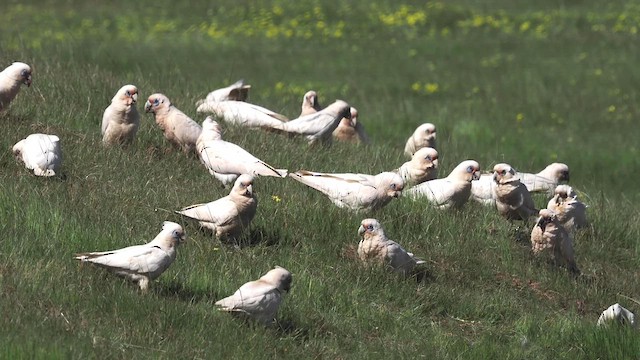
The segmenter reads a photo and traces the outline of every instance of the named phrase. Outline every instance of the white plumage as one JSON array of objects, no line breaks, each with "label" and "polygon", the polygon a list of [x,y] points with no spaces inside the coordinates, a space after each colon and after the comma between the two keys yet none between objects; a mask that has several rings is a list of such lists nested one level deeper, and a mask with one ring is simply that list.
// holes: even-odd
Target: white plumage
[{"label": "white plumage", "polygon": [[530,217],[538,214],[538,209],[535,208],[535,204],[530,194],[525,185],[521,183],[514,169],[509,164],[503,163],[499,163],[494,166],[493,171],[494,171],[493,178],[496,184],[493,189],[495,193],[496,208],[501,215],[509,220],[526,220]]},{"label": "white plumage", "polygon": [[32,82],[32,71],[29,65],[21,62],[14,62],[0,73],[0,111],[5,110],[17,95],[22,84],[30,86]]},{"label": "white plumage", "polygon": [[176,147],[187,153],[196,151],[196,142],[202,130],[200,125],[170,103],[168,96],[157,93],[150,96],[145,104],[145,111],[153,113],[157,124],[163,132],[166,139]]},{"label": "white plumage", "polygon": [[142,291],[147,291],[149,286],[150,281],[154,280],[160,276],[172,263],[176,257],[176,249],[178,245],[186,239],[186,235],[182,227],[178,224],[173,222],[165,221],[161,232],[149,243],[142,245],[137,245],[111,251],[82,253],[76,254],[74,258],[83,262],[88,262],[104,268],[137,284]]},{"label": "white plumage", "polygon": [[402,177],[405,184],[405,189],[427,181],[436,179],[438,171],[438,152],[434,149],[430,147],[424,147],[414,153],[411,160],[406,162],[397,170],[394,170]]},{"label": "white plumage", "polygon": [[319,102],[317,93],[313,90],[308,90],[304,95],[302,100],[301,111],[299,117],[301,117],[318,112],[322,109],[322,107]]},{"label": "white plumage", "polygon": [[235,125],[253,128],[268,127],[276,127],[283,122],[289,120],[285,116],[260,106],[242,101],[206,101],[199,105],[197,109],[197,113],[210,113],[215,114],[216,118],[221,119],[227,123]]},{"label": "white plumage", "polygon": [[406,156],[411,157],[415,152],[421,148],[426,147],[430,147],[436,149],[436,128],[434,124],[430,123],[424,123],[417,127],[413,134],[409,138],[406,143],[404,151]]},{"label": "white plumage", "polygon": [[405,191],[405,195],[413,199],[424,198],[434,205],[442,209],[446,209],[451,207],[458,208],[462,207],[468,200],[471,193],[471,182],[478,179],[480,168],[478,162],[471,160],[467,160],[462,162],[452,170],[450,174],[444,178],[427,181]]},{"label": "white plumage", "polygon": [[54,176],[59,173],[62,161],[62,153],[59,136],[37,133],[28,136],[14,145],[12,149],[13,154],[19,161],[23,162],[26,168],[33,170],[35,175],[49,177]]},{"label": "white plumage", "polygon": [[547,203],[547,208],[556,212],[558,219],[568,231],[586,227],[588,223],[586,216],[586,211],[588,206],[579,200],[577,195],[569,185],[558,185],[554,192],[554,197]]},{"label": "white plumage", "polygon": [[121,87],[112,99],[111,104],[104,110],[101,129],[104,144],[109,145],[116,143],[121,144],[128,144],[133,142],[140,124],[140,117],[136,105],[138,94],[138,90],[136,86],[130,84]]},{"label": "white plumage", "polygon": [[635,317],[634,313],[623,307],[619,303],[615,303],[617,304],[612,305],[603,311],[600,316],[597,322],[597,326],[608,325],[614,323],[618,323],[630,326],[636,328]]},{"label": "white plumage", "polygon": [[206,102],[213,102],[230,101],[228,100],[237,101],[245,101],[248,97],[249,91],[252,85],[245,84],[243,79],[241,79],[236,82],[226,87],[214,90],[208,93],[205,99],[200,100],[195,104],[198,106]]},{"label": "white plumage", "polygon": [[561,163],[552,163],[540,172],[536,174],[521,172],[519,172],[518,177],[522,183],[526,186],[529,192],[544,192],[550,194],[552,194],[556,187],[559,183],[569,181],[570,177],[569,167],[565,164]]}]

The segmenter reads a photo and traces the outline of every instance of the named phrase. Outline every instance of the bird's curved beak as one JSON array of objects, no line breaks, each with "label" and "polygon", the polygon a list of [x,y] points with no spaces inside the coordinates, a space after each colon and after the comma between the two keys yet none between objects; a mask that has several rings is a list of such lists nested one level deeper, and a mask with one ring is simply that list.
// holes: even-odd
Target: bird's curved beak
[{"label": "bird's curved beak", "polygon": [[[480,178],[480,172],[477,170],[473,172],[472,177],[472,181],[475,180],[479,180]],[[495,174],[494,177],[495,179]]]},{"label": "bird's curved beak", "polygon": [[23,83],[29,87],[30,87],[32,82],[32,77],[30,73],[24,80]]},{"label": "bird's curved beak", "polygon": [[358,229],[358,233],[361,237],[365,232],[365,229],[363,225],[359,225],[361,226]]},{"label": "bird's curved beak", "polygon": [[138,94],[136,93],[135,93],[131,96],[132,102],[133,104],[137,103]]},{"label": "bird's curved beak", "polygon": [[147,113],[149,113],[151,111],[152,107],[151,103],[147,100],[144,105],[145,111]]}]

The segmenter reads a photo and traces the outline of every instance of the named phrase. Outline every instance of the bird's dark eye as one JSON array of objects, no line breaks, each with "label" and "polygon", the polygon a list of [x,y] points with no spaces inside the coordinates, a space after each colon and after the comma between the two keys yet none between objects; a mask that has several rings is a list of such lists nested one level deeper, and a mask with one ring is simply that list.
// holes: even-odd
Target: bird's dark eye
[{"label": "bird's dark eye", "polygon": [[393,182],[390,186],[391,189],[395,190],[396,188],[396,184],[394,183]]},{"label": "bird's dark eye", "polygon": [[432,158],[430,155],[429,156],[428,154],[425,158],[426,160],[430,160],[431,162]]},{"label": "bird's dark eye", "polygon": [[21,76],[23,77],[27,77],[29,74],[27,70],[26,69],[21,71]]},{"label": "bird's dark eye", "polygon": [[367,228],[369,230],[373,230],[373,225],[367,225],[366,229]]},{"label": "bird's dark eye", "polygon": [[505,170],[504,169],[501,173],[502,175],[506,175],[507,171]]},{"label": "bird's dark eye", "polygon": [[125,94],[127,95],[125,96],[131,96],[130,92],[128,89]]},{"label": "bird's dark eye", "polygon": [[156,106],[159,105],[159,99],[156,98],[154,101],[154,105]]},{"label": "bird's dark eye", "polygon": [[470,173],[474,172],[473,171],[473,167],[471,166],[470,166],[467,168],[467,172]]}]

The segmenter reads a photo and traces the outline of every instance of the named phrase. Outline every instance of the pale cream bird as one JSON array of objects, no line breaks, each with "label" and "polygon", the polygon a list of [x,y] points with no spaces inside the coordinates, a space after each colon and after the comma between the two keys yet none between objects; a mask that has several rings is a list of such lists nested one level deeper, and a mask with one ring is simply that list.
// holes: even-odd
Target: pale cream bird
[{"label": "pale cream bird", "polygon": [[59,173],[63,158],[59,136],[36,133],[28,136],[14,145],[12,151],[17,160],[23,163],[27,169],[33,170],[34,174],[38,176],[51,177]]},{"label": "pale cream bird", "polygon": [[493,173],[481,174],[478,180],[472,182],[471,194],[470,199],[478,202],[484,205],[488,206],[495,207],[496,201],[495,197],[496,195],[495,191],[496,183],[493,178]]},{"label": "pale cream bird", "polygon": [[29,65],[21,62],[14,62],[0,73],[0,111],[5,110],[17,95],[22,84],[30,86],[32,82],[32,71]]},{"label": "pale cream bird", "polygon": [[220,300],[215,303],[219,310],[232,312],[237,314],[242,315],[266,325],[270,325],[274,322],[276,314],[284,298],[285,293],[289,293],[292,283],[292,274],[284,268],[277,266],[268,272],[257,280],[248,282],[243,285],[232,295]]},{"label": "pale cream bird", "polygon": [[120,144],[130,144],[134,140],[140,124],[140,116],[137,110],[136,104],[138,96],[138,90],[136,86],[128,84],[121,87],[112,99],[110,104],[105,110],[103,114],[101,130],[103,138],[102,140],[105,145]]},{"label": "pale cream bird", "polygon": [[558,185],[554,192],[554,197],[547,203],[547,208],[556,212],[558,219],[568,231],[581,228],[588,227],[588,222],[586,216],[586,210],[588,206],[579,200],[577,195],[569,185]]},{"label": "pale cream bird", "polygon": [[186,235],[183,229],[179,224],[168,221],[163,222],[162,231],[149,243],[142,245],[137,245],[111,251],[82,253],[76,254],[74,258],[83,262],[88,262],[108,270],[137,284],[142,291],[148,291],[149,283],[159,277],[173,262],[176,258],[177,252],[176,253],[177,246],[186,239]]},{"label": "pale cream bird", "polygon": [[580,273],[575,261],[572,240],[571,236],[558,220],[556,213],[548,209],[541,209],[539,212],[539,217],[531,232],[531,241],[533,254],[537,256],[551,252],[554,260],[557,265],[565,266],[571,271],[575,273]]},{"label": "pale cream bird", "polygon": [[251,128],[270,127],[276,127],[283,122],[288,121],[287,117],[265,108],[257,105],[241,101],[233,101],[206,101],[199,105],[197,109],[197,113],[210,113],[229,124]]},{"label": "pale cream bird", "polygon": [[145,104],[145,112],[154,114],[156,124],[158,125],[163,132],[165,137],[171,144],[180,149],[185,153],[196,152],[196,142],[202,130],[200,125],[170,103],[168,96],[157,93],[150,96]]},{"label": "pale cream bird", "polygon": [[288,172],[286,169],[277,169],[259,159],[238,145],[222,140],[220,125],[208,116],[203,122],[203,130],[197,142],[197,147],[201,161],[206,167],[212,175],[222,182],[226,186],[234,182],[237,177],[241,174],[249,174],[255,176],[261,176],[286,177]]},{"label": "pale cream bird", "polygon": [[311,145],[318,142],[327,143],[331,142],[333,132],[337,127],[342,118],[351,118],[351,113],[349,104],[341,100],[337,100],[319,112],[303,116],[299,118],[272,126],[265,127],[265,129],[297,135],[304,135],[308,140]]},{"label": "pale cream bird", "polygon": [[236,240],[241,234],[250,224],[256,213],[257,207],[257,200],[253,191],[253,177],[246,174],[242,174],[237,179],[229,195],[209,203],[192,205],[175,212],[187,217],[198,221],[201,227],[210,230],[219,240]]},{"label": "pale cream bird", "polygon": [[358,174],[319,173],[304,170],[300,170],[296,172],[288,175],[298,181],[325,194],[336,206],[343,208],[347,208],[358,211],[371,211],[379,209],[388,204],[391,200],[400,196],[404,186],[402,179],[398,174],[391,172],[384,172],[376,175]]},{"label": "pale cream bird", "polygon": [[390,266],[396,272],[406,275],[410,275],[416,265],[425,263],[426,262],[416,257],[413,253],[407,252],[404,248],[394,241],[387,238],[381,225],[376,219],[363,219],[357,233],[361,236],[357,251],[360,260],[366,263],[375,263]]},{"label": "pale cream bird", "polygon": [[226,87],[214,90],[208,93],[205,99],[200,100],[195,104],[198,106],[206,102],[213,102],[230,101],[228,100],[237,101],[244,101],[248,98],[249,92],[251,85],[244,83],[244,79],[241,79],[236,82]]},{"label": "pale cream bird", "polygon": [[619,303],[615,303],[617,304],[612,305],[603,311],[600,316],[597,322],[597,327],[613,324],[619,324],[631,326],[633,328],[637,327],[636,326],[634,313],[623,307]]},{"label": "pale cream bird", "polygon": [[423,198],[435,206],[442,209],[455,208],[461,208],[468,200],[471,193],[471,182],[479,178],[480,165],[475,160],[465,160],[455,167],[447,177],[424,182],[405,191],[405,195],[415,200]]},{"label": "pale cream bird", "polygon": [[403,179],[406,189],[413,186],[420,184],[426,181],[437,179],[438,167],[438,151],[430,147],[426,147],[420,149],[414,153],[411,160],[404,163],[399,169],[395,170]]},{"label": "pale cream bird", "polygon": [[339,123],[337,128],[332,133],[334,140],[353,143],[361,143],[368,144],[370,141],[367,135],[361,122],[358,121],[358,110],[351,106],[350,111],[351,118],[343,118]]},{"label": "pale cream bird", "polygon": [[566,164],[560,163],[552,163],[540,172],[536,174],[520,172],[518,176],[520,180],[527,188],[531,192],[545,192],[549,194],[552,194],[558,184],[562,182],[568,182],[570,178],[569,168]]},{"label": "pale cream bird", "polygon": [[409,138],[406,143],[404,152],[410,158],[415,152],[421,148],[426,147],[436,148],[436,128],[434,124],[430,123],[424,123],[417,127],[413,134]]},{"label": "pale cream bird", "polygon": [[508,220],[527,220],[529,217],[537,215],[539,210],[535,208],[535,204],[529,192],[524,184],[522,184],[516,174],[516,172],[509,164],[503,163],[499,163],[494,166],[493,171],[493,178],[496,185],[494,188],[496,204],[496,207],[499,213]]},{"label": "pale cream bird", "polygon": [[300,117],[316,113],[322,109],[322,107],[319,102],[317,93],[313,89],[304,94],[302,101]]}]

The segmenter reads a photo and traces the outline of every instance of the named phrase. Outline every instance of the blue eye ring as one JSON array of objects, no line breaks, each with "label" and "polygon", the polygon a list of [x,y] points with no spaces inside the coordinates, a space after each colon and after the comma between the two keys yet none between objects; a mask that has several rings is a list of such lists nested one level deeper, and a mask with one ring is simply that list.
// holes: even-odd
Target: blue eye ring
[{"label": "blue eye ring", "polygon": [[154,101],[154,105],[156,106],[159,105],[159,99],[156,98]]}]

